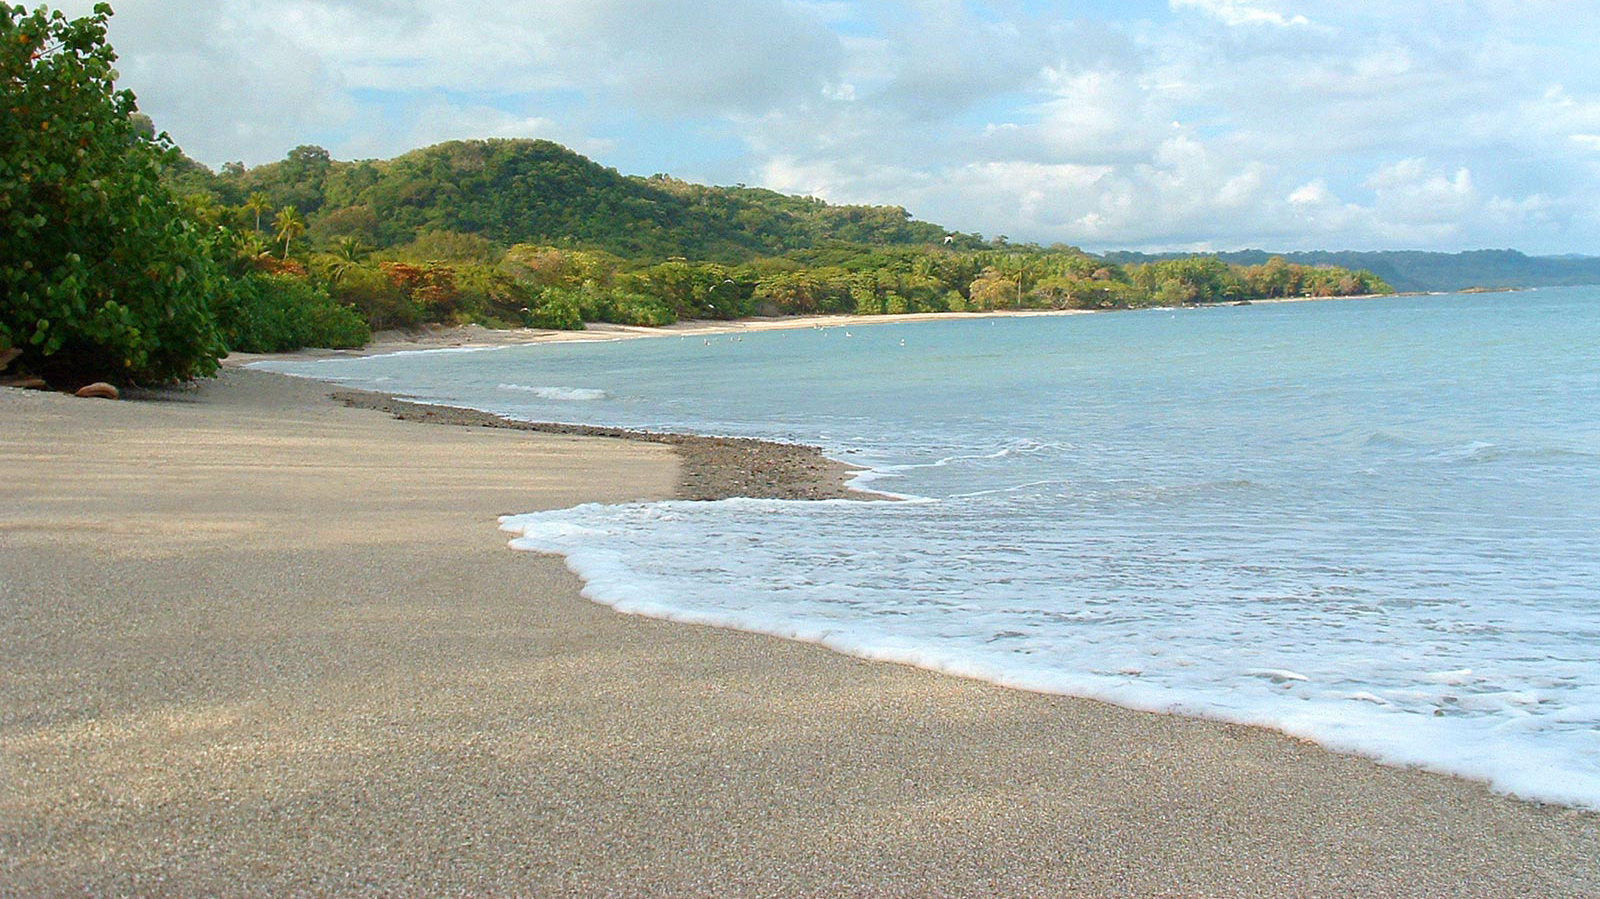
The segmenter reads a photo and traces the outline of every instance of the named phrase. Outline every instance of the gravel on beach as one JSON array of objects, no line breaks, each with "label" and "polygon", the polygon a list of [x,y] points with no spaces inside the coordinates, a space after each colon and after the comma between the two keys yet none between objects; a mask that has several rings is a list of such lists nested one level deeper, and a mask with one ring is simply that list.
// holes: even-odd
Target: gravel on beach
[{"label": "gravel on beach", "polygon": [[735,497],[794,500],[875,498],[879,495],[847,487],[850,474],[859,469],[826,457],[817,447],[746,438],[718,437],[558,423],[526,422],[476,410],[411,402],[378,392],[343,390],[332,393],[333,398],[351,407],[378,409],[402,420],[451,425],[503,428],[543,433],[645,441],[673,447],[682,462],[675,498],[687,500],[713,500]]}]

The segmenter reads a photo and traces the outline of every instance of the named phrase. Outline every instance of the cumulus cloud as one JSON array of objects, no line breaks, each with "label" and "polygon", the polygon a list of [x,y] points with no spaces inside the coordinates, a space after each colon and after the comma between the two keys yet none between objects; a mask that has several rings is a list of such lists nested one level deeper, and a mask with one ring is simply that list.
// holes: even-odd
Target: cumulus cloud
[{"label": "cumulus cloud", "polygon": [[[483,110],[498,98],[569,94],[616,106],[635,116],[682,117],[759,114],[779,105],[803,102],[835,83],[843,56],[839,36],[827,27],[828,7],[777,0],[542,0],[515,4],[482,0],[286,0],[268,5],[236,0],[194,4],[178,0],[124,0],[112,21],[111,39],[122,55],[123,85],[134,88],[144,107],[194,155],[213,164],[234,157],[256,162],[279,157],[290,145],[322,138],[344,150],[339,137],[360,126],[348,144],[388,154],[409,148],[402,142],[420,133],[439,134],[438,124],[486,122]],[[434,122],[384,120],[379,103],[434,116]],[[515,131],[529,131],[551,118],[530,106]],[[68,0],[67,12],[82,14],[90,0]],[[505,133],[506,119],[491,122],[494,132]]]},{"label": "cumulus cloud", "polygon": [[[340,74],[302,43],[260,23],[243,5],[222,3],[197,6],[180,0],[135,0],[119,4],[109,34],[119,56],[120,86],[134,88],[142,108],[194,156],[216,162],[227,159],[258,158],[249,148],[269,146],[274,157],[330,122],[341,122],[353,114],[354,105],[345,94]],[[70,14],[85,14],[93,3],[80,0],[62,7]]]},{"label": "cumulus cloud", "polygon": [[285,0],[269,5],[241,1],[122,0],[111,29],[125,79],[147,112],[200,160],[266,162],[298,143],[321,142],[340,156],[385,156],[444,138],[548,136],[599,158],[721,183],[745,181],[845,202],[893,202],[954,228],[1093,248],[1395,246],[1454,249],[1497,244],[1558,253],[1600,246],[1600,67],[1576,23],[1590,13],[1579,0],[1464,0],[1448,4],[1401,4],[1372,0],[1174,0],[1133,17],[1077,15],[988,0]]},{"label": "cumulus cloud", "polygon": [[1309,20],[1303,15],[1286,15],[1261,0],[1171,0],[1172,7],[1177,10],[1192,9],[1210,16],[1230,26],[1269,25],[1283,27],[1309,25]]}]

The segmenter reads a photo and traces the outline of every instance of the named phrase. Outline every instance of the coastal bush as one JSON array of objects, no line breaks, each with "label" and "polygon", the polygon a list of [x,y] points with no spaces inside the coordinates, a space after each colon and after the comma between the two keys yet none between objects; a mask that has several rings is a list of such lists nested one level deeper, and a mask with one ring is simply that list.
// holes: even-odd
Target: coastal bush
[{"label": "coastal bush", "polygon": [[461,298],[460,305],[477,323],[488,325],[495,321],[508,322],[524,319],[523,310],[531,308],[535,292],[503,270],[485,265],[468,264],[455,267],[456,286]]},{"label": "coastal bush", "polygon": [[219,323],[229,349],[247,352],[282,352],[309,346],[336,348],[360,347],[370,338],[370,329],[360,313],[333,300],[324,289],[292,275],[248,275],[233,282],[218,306]]},{"label": "coastal bush", "polygon": [[153,136],[140,126],[133,94],[115,87],[114,52],[104,40],[111,7],[101,2],[89,16],[70,20],[41,6],[32,11],[0,2],[0,233],[0,343],[23,350],[15,366],[60,383],[102,380],[126,383],[164,382],[213,373],[224,350],[210,299],[227,285],[206,240],[162,181],[163,169],[178,164],[179,155],[165,134]]},{"label": "coastal bush", "polygon": [[522,317],[524,326],[555,330],[581,330],[585,327],[578,299],[569,292],[554,287],[539,292],[528,307],[524,308]]},{"label": "coastal bush", "polygon": [[823,313],[848,313],[855,309],[848,282],[843,273],[835,270],[802,270],[777,272],[761,276],[754,285],[751,298],[753,304],[769,309],[773,314],[800,315]]},{"label": "coastal bush", "polygon": [[1003,309],[1012,309],[1018,307],[1020,299],[1016,280],[1009,275],[991,267],[985,269],[969,286],[970,307],[976,310],[987,311]]},{"label": "coastal bush", "polygon": [[381,271],[368,266],[358,266],[348,270],[333,287],[331,293],[340,304],[353,306],[362,316],[373,330],[414,327],[423,321],[423,311],[406,293]]},{"label": "coastal bush", "polygon": [[618,286],[630,294],[652,298],[653,303],[668,310],[674,318],[711,319],[732,319],[748,313],[752,305],[750,301],[753,283],[742,283],[733,277],[735,273],[725,266],[714,264],[692,264],[675,259],[618,277]]},{"label": "coastal bush", "polygon": [[422,264],[443,262],[492,264],[498,261],[501,253],[493,243],[480,235],[434,229],[424,231],[408,244],[395,248],[395,253],[399,258]]},{"label": "coastal bush", "polygon": [[663,301],[656,297],[616,290],[594,290],[580,292],[580,310],[584,320],[605,322],[636,326],[658,327],[677,322],[678,316]]}]

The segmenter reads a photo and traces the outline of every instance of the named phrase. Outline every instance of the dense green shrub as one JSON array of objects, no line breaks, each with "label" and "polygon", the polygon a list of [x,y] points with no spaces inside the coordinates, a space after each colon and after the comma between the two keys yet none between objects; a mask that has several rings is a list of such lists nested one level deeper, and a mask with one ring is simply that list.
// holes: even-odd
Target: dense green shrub
[{"label": "dense green shrub", "polygon": [[656,297],[634,293],[616,292],[611,295],[610,315],[597,320],[629,325],[657,327],[675,323],[679,318],[666,304]]},{"label": "dense green shrub", "polygon": [[339,303],[352,306],[363,316],[373,330],[414,327],[424,320],[422,309],[410,296],[381,271],[371,267],[359,266],[347,270],[332,289],[333,296]]},{"label": "dense green shrub", "polygon": [[577,297],[571,292],[555,288],[547,288],[539,293],[523,311],[522,320],[525,327],[559,330],[584,330],[584,322]]},{"label": "dense green shrub", "polygon": [[325,290],[301,278],[288,275],[248,275],[233,283],[218,308],[219,321],[230,350],[250,352],[282,352],[308,346],[338,348],[363,346],[371,335],[368,326],[358,311],[335,302]]},{"label": "dense green shrub", "polygon": [[526,317],[531,326],[570,329],[577,323],[592,321],[641,326],[661,326],[678,321],[677,317],[664,301],[654,297],[588,283],[577,289],[547,287],[537,292],[537,298]]},{"label": "dense green shrub", "polygon": [[72,20],[41,7],[31,12],[0,1],[0,273],[0,343],[24,350],[16,366],[61,383],[101,379],[124,382],[162,382],[213,373],[223,349],[210,301],[226,285],[205,241],[161,180],[163,167],[177,164],[178,154],[164,134],[153,137],[138,128],[134,95],[115,89],[114,52],[104,41],[110,6],[98,3],[90,16]]},{"label": "dense green shrub", "polygon": [[617,279],[620,287],[631,294],[648,297],[669,311],[673,318],[706,319],[729,319],[748,314],[752,308],[751,297],[754,281],[742,283],[731,276],[735,273],[724,266],[713,264],[697,264],[672,260],[629,273]]},{"label": "dense green shrub", "polygon": [[534,291],[505,272],[488,266],[467,264],[455,268],[455,283],[461,298],[461,307],[478,323],[492,326],[496,322],[520,321],[525,318],[524,309],[531,309]]},{"label": "dense green shrub", "polygon": [[408,244],[395,248],[394,253],[398,258],[421,264],[442,262],[492,264],[496,262],[501,254],[492,242],[480,235],[451,231],[429,230],[421,233]]}]

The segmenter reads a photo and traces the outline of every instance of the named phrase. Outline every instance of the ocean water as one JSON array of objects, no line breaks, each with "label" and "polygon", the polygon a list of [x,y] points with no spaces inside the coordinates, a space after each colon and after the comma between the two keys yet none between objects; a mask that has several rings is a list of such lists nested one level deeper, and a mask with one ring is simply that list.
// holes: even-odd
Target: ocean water
[{"label": "ocean water", "polygon": [[1470,776],[1522,797],[1600,808],[1600,288],[1082,315],[853,325],[833,328],[264,364],[266,368],[526,418],[803,441],[865,468],[860,485],[908,497],[898,503],[733,501],[581,507],[504,519],[515,548],[563,553],[593,599],[628,612],[764,632],[1024,688],[1093,697],[1128,706],[1261,724],[1381,760]]}]

